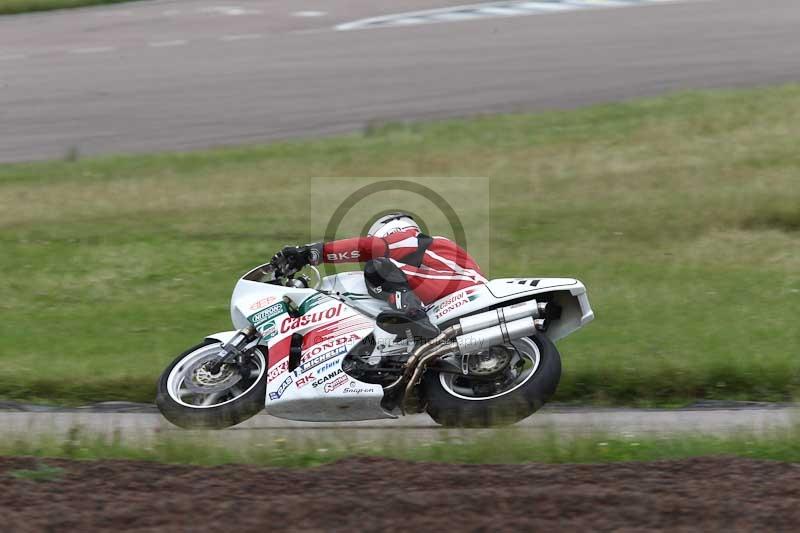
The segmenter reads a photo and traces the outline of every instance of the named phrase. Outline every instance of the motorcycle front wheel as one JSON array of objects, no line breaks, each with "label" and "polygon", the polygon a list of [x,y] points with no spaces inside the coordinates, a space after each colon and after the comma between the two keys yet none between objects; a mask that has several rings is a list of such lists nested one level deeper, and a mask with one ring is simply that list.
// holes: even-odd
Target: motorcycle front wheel
[{"label": "motorcycle front wheel", "polygon": [[516,340],[502,347],[513,355],[505,371],[490,379],[478,379],[458,374],[426,371],[423,382],[427,413],[439,424],[451,427],[487,427],[513,424],[531,415],[549,400],[557,388],[561,374],[561,360],[555,345],[544,335],[539,334]]},{"label": "motorcycle front wheel", "polygon": [[238,364],[225,365],[216,372],[212,372],[212,366],[222,345],[219,341],[208,339],[179,355],[162,374],[158,382],[156,403],[163,416],[175,425],[187,429],[221,429],[235,425],[255,415],[264,408],[267,382],[267,359],[262,351],[256,348]]}]

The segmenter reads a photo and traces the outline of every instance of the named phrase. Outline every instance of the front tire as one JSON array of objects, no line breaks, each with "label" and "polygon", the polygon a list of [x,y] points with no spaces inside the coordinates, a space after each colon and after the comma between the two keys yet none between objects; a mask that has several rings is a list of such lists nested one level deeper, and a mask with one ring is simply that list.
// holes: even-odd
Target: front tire
[{"label": "front tire", "polygon": [[473,390],[472,384],[468,378],[429,371],[425,375],[423,381],[424,394],[427,400],[427,413],[439,424],[450,427],[487,427],[513,424],[531,415],[549,400],[555,392],[561,377],[561,360],[555,345],[544,335],[538,334],[531,337],[516,340],[512,344],[520,358],[526,359],[527,373],[524,366],[520,367],[520,374],[515,381],[509,384],[507,389],[481,395]]},{"label": "front tire", "polygon": [[[203,395],[201,386],[195,385],[188,391],[186,384],[187,379],[193,379],[187,374],[202,372],[202,365],[217,354],[222,343],[212,339],[208,339],[179,355],[162,374],[158,382],[156,403],[163,416],[175,425],[187,429],[221,429],[235,425],[255,415],[264,408],[267,382],[267,360],[265,355],[258,347],[254,350],[244,369],[238,367],[226,369],[228,380],[233,384],[227,388],[225,382],[209,385],[209,393]],[[213,379],[216,375],[205,373],[208,384],[208,377]],[[238,371],[244,372],[241,377],[233,375]]]}]

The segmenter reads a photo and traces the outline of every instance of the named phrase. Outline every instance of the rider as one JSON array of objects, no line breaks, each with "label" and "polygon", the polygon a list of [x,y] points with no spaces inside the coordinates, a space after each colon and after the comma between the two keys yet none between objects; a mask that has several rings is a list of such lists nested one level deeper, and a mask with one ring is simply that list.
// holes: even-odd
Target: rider
[{"label": "rider", "polygon": [[428,319],[423,306],[459,290],[487,281],[476,262],[459,246],[448,238],[424,235],[411,215],[401,212],[382,215],[369,229],[367,236],[308,244],[304,246],[287,246],[272,259],[279,263],[284,262],[289,268],[296,271],[308,264],[357,262],[365,260],[364,275],[368,291],[372,296],[387,301],[394,309],[377,315],[378,322],[404,317],[414,322],[417,335],[432,339],[439,331]]}]

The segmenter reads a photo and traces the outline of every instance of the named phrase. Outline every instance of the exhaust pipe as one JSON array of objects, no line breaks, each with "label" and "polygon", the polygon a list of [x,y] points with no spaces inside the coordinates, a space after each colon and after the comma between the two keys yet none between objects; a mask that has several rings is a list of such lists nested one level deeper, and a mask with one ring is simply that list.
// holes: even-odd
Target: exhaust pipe
[{"label": "exhaust pipe", "polygon": [[458,336],[482,330],[505,323],[528,317],[536,319],[544,315],[547,303],[537,303],[535,299],[508,306],[502,307],[460,319],[459,322],[442,331],[437,337],[418,347],[412,352],[406,363],[405,374],[393,383],[383,389],[388,392],[399,386],[410,378],[414,372],[420,360],[427,351],[442,343],[450,340]]},{"label": "exhaust pipe", "polygon": [[514,340],[532,335],[537,331],[536,321],[531,315],[527,317],[509,322],[503,322],[497,325],[470,333],[460,335],[456,337],[455,341],[459,352],[464,355],[488,349],[491,345],[506,344]]},{"label": "exhaust pipe", "polygon": [[509,323],[523,318],[530,317],[534,319],[538,319],[544,316],[547,303],[538,303],[534,300],[524,302],[505,307],[500,307],[493,310],[459,319],[460,330],[461,334],[471,333],[504,323]]},{"label": "exhaust pipe", "polygon": [[442,356],[457,351],[463,356],[486,349],[493,345],[504,344],[520,338],[532,335],[537,331],[537,322],[543,322],[543,320],[535,320],[531,315],[508,323],[503,323],[471,333],[457,336],[455,341],[434,347],[423,355],[413,369],[409,378],[406,382],[405,390],[400,403],[401,411],[405,414],[406,401],[411,395],[414,387],[421,377],[427,365]]},{"label": "exhaust pipe", "polygon": [[[457,351],[463,355],[479,351],[495,344],[504,344],[513,340],[534,334],[539,329],[543,329],[544,320],[539,318],[544,316],[547,304],[532,300],[508,306],[502,307],[489,311],[460,319],[458,323],[444,330],[436,337],[416,348],[406,362],[404,374],[391,384],[383,388],[385,394],[406,385],[403,395],[399,399],[400,410],[405,413],[405,401],[427,365],[438,357]],[[455,339],[455,342],[446,342]]]}]

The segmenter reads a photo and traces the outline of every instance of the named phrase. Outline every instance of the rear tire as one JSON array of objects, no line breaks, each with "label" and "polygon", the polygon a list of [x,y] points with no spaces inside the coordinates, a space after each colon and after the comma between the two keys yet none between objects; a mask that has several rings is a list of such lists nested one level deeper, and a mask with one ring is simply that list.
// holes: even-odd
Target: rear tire
[{"label": "rear tire", "polygon": [[218,340],[206,339],[205,341],[189,349],[176,358],[162,374],[159,380],[157,388],[156,404],[164,417],[177,426],[187,429],[220,429],[232,426],[252,417],[264,408],[267,384],[266,357],[260,350],[253,356],[261,358],[261,373],[256,379],[241,395],[221,404],[208,406],[193,406],[176,400],[170,392],[170,378],[175,379],[173,372],[179,365],[188,363],[196,353],[202,350],[207,351],[215,345],[222,346]]},{"label": "rear tire", "polygon": [[450,390],[443,384],[446,380],[440,377],[440,373],[427,371],[423,379],[424,394],[427,400],[426,412],[438,423],[448,427],[487,427],[513,424],[531,415],[549,400],[556,391],[561,375],[561,362],[559,353],[553,343],[544,335],[538,334],[518,341],[520,352],[526,349],[533,353],[538,353],[538,363],[529,377],[525,377],[523,382],[506,392],[491,396],[486,399],[462,397],[457,396],[455,390]]}]

